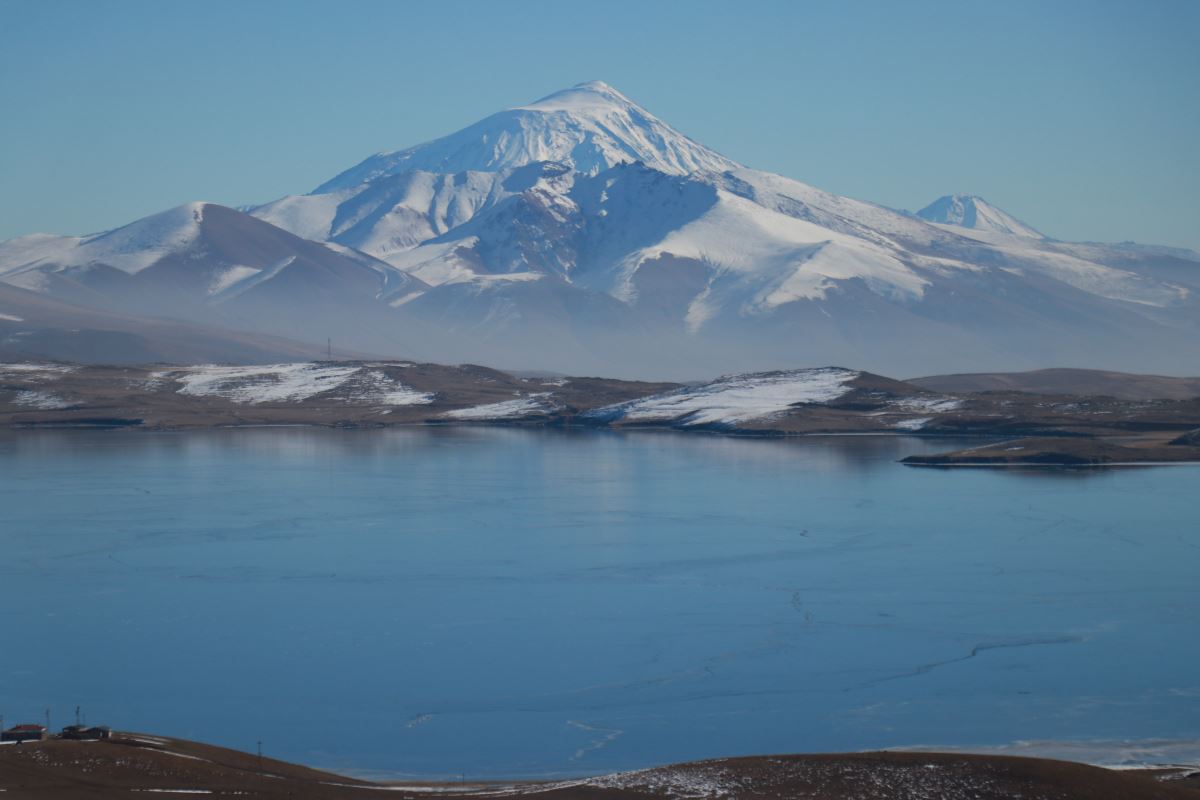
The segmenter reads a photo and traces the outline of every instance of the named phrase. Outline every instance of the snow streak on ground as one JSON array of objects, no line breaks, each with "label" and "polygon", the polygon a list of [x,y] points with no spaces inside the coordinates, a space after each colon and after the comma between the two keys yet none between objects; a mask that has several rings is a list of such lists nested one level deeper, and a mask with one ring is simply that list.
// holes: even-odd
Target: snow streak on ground
[{"label": "snow streak on ground", "polygon": [[718,798],[731,796],[743,787],[743,780],[726,767],[717,763],[707,763],[675,768],[658,768],[610,775],[586,780],[585,785],[606,788],[631,790],[650,793],[680,800],[689,800],[703,798]]},{"label": "snow streak on ground", "polygon": [[41,363],[0,363],[0,377],[39,381],[51,380],[65,374],[75,371],[76,366]]},{"label": "snow streak on ground", "polygon": [[151,376],[152,380],[170,378],[181,384],[180,394],[219,397],[239,403],[254,404],[276,402],[296,402],[343,387],[353,378],[358,377],[357,393],[351,399],[361,402],[373,402],[385,405],[406,405],[430,403],[433,395],[406,387],[376,369],[360,375],[362,368],[357,365],[338,366],[313,363],[294,363],[255,366],[231,366],[203,365],[182,370],[157,373]]},{"label": "snow streak on ground", "polygon": [[678,421],[685,425],[733,424],[781,414],[794,404],[830,402],[849,391],[848,382],[858,377],[860,372],[834,368],[813,369],[728,376],[698,387],[689,387],[596,410],[587,415],[606,419],[643,422],[662,421]]},{"label": "snow streak on ground", "polygon": [[896,408],[911,411],[940,413],[960,409],[962,401],[954,398],[933,396],[931,397],[908,397],[895,401],[891,405]]},{"label": "snow streak on ground", "polygon": [[49,393],[31,390],[18,391],[14,396],[12,402],[17,405],[43,410],[57,410],[71,407],[71,403],[58,396]]},{"label": "snow streak on ground", "polygon": [[427,404],[432,402],[434,395],[407,387],[393,380],[381,371],[373,370],[367,372],[364,377],[363,383],[376,393],[369,397],[384,405],[394,406]]},{"label": "snow streak on ground", "polygon": [[168,789],[160,788],[145,788],[139,789],[135,788],[130,790],[134,792],[162,793],[173,794],[213,794],[214,790],[204,789],[176,789],[172,788]]},{"label": "snow streak on ground", "polygon": [[549,397],[551,393],[538,393],[517,399],[450,411],[443,415],[448,418],[462,420],[486,420],[518,418],[550,410],[545,398]]},{"label": "snow streak on ground", "polygon": [[336,388],[359,369],[355,366],[324,366],[308,363],[254,366],[229,366],[203,365],[167,375],[182,384],[178,393],[197,396],[215,396],[241,403],[260,403],[302,400]]}]

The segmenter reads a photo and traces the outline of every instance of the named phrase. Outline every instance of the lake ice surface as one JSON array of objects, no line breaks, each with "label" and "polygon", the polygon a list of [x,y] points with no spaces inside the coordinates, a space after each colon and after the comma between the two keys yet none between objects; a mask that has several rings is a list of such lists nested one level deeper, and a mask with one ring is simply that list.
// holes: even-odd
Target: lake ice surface
[{"label": "lake ice surface", "polygon": [[280,428],[188,433],[45,431],[0,434],[0,711],[8,722],[39,721],[48,706],[61,726],[81,703],[90,722],[209,741],[295,761],[361,774],[490,777],[590,774],[712,756],[924,745],[1018,747],[1017,742],[1115,742],[1132,753],[1140,740],[1166,742],[1185,755],[1200,736],[1200,468],[1192,466],[1086,471],[931,470],[902,467],[896,458],[964,444],[907,437],[832,437],[767,441],[666,433],[559,432],[497,428],[344,431]]}]

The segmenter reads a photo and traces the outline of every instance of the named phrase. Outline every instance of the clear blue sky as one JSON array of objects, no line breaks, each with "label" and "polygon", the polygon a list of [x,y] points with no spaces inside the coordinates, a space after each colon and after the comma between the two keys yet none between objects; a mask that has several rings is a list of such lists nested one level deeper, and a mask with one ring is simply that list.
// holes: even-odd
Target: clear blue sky
[{"label": "clear blue sky", "polygon": [[942,2],[717,2],[656,0],[568,2],[320,2],[123,0],[0,0],[0,239],[35,231],[78,233],[102,230],[195,198],[237,206],[305,191],[375,151],[399,148],[446,134],[495,111],[591,78],[607,81],[685,133],[743,163],[787,175],[832,191],[911,210],[954,190],[979,194],[1053,236],[1066,239],[1133,240],[1200,248],[1200,2],[946,1]]}]

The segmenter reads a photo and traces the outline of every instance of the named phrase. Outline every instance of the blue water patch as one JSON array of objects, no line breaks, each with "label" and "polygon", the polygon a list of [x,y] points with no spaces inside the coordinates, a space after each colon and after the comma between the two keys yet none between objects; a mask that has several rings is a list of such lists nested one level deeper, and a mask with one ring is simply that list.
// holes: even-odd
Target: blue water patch
[{"label": "blue water patch", "polygon": [[1199,527],[1194,501],[1200,469],[1192,466],[1092,471],[926,470],[896,464],[905,455],[956,448],[965,442],[904,437],[828,437],[769,441],[668,433],[564,432],[493,428],[343,431],[291,428],[187,433],[44,431],[0,435],[0,711],[7,721],[38,721],[48,706],[62,725],[81,703],[90,722],[253,749],[259,739],[270,756],[359,773],[486,778],[594,773],[721,755],[858,749],[928,743],[978,745],[1019,740],[1200,738]]}]

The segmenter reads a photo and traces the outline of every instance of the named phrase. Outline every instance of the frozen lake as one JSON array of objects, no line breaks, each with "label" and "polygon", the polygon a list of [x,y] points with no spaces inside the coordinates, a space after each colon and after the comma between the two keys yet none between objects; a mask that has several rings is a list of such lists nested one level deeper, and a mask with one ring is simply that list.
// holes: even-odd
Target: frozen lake
[{"label": "frozen lake", "polygon": [[961,445],[902,437],[837,437],[784,441],[673,434],[570,433],[501,429],[339,431],[292,428],[188,433],[42,431],[0,435],[0,706],[7,723],[38,720],[52,706],[55,726],[69,722],[78,703],[93,723],[215,742],[309,764],[365,774],[488,777],[594,773],[719,755],[860,749],[904,745],[999,745],[1020,740],[1200,739],[1200,466],[1043,472],[910,469],[894,462],[905,455]]}]

